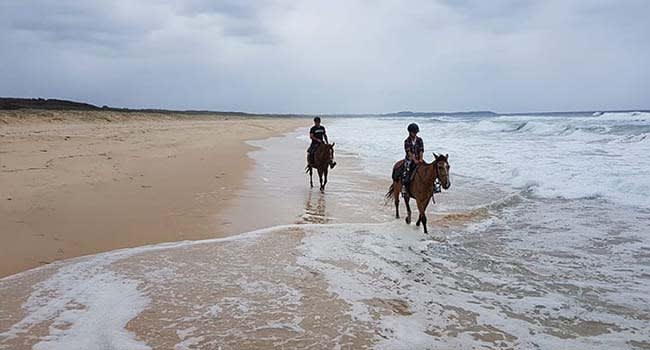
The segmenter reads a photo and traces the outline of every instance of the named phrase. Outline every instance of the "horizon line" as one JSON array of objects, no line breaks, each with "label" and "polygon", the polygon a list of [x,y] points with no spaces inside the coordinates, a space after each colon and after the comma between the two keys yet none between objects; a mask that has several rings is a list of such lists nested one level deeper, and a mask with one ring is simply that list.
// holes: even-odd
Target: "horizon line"
[{"label": "horizon line", "polygon": [[[99,111],[104,110],[128,112],[157,112],[198,114],[202,113],[213,114],[263,115],[276,116],[314,116],[316,115],[338,117],[347,116],[399,116],[401,113],[405,117],[411,116],[436,115],[442,116],[449,115],[486,114],[507,116],[512,115],[532,115],[569,113],[573,114],[588,113],[615,113],[638,112],[650,112],[650,108],[641,108],[574,110],[565,110],[533,111],[501,113],[486,109],[473,109],[462,111],[414,111],[407,109],[397,111],[378,113],[350,113],[344,112],[336,113],[326,112],[306,113],[304,112],[288,113],[236,111],[201,109],[175,109],[148,107],[143,108],[121,107],[115,107],[106,105],[100,106],[91,103],[59,98],[27,97],[6,97],[0,96],[0,110],[38,109],[63,110],[94,110]],[[25,103],[34,102],[42,104],[44,106],[32,105],[20,105],[21,102]],[[62,103],[64,106],[47,106],[48,103],[53,104]],[[17,103],[12,109],[11,102]],[[65,108],[67,104],[69,108]]]}]

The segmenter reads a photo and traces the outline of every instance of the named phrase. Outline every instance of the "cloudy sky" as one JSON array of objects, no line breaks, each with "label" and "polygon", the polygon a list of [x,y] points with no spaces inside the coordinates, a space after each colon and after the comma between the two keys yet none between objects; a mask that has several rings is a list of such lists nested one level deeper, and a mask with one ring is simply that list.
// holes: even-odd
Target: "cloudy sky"
[{"label": "cloudy sky", "polygon": [[404,110],[439,111],[490,109],[498,112],[650,108],[650,0],[435,0],[333,0],[311,1],[105,0],[89,1],[67,0],[0,0],[0,96],[64,98],[114,106],[226,110],[257,112],[346,113],[383,112]]}]

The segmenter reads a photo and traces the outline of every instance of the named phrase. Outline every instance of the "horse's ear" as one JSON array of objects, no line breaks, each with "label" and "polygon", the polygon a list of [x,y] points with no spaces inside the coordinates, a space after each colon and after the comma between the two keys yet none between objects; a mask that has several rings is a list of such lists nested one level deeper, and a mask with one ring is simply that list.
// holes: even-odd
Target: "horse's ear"
[{"label": "horse's ear", "polygon": [[334,147],[335,143],[334,141],[331,145],[332,149]]},{"label": "horse's ear", "polygon": [[448,159],[449,157],[449,155],[447,154],[445,154],[445,158]]},{"label": "horse's ear", "polygon": [[435,160],[436,159],[438,158],[438,155],[434,152],[432,152]]}]

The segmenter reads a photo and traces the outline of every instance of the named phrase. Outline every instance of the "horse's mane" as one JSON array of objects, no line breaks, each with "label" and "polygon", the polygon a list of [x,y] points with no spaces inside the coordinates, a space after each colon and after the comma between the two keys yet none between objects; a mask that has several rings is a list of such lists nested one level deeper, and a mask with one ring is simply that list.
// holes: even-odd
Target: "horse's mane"
[{"label": "horse's mane", "polygon": [[441,157],[439,158],[437,158],[432,161],[433,162],[427,163],[427,162],[423,160],[423,165],[427,166],[432,165],[436,165],[438,162],[443,160],[443,158]]}]

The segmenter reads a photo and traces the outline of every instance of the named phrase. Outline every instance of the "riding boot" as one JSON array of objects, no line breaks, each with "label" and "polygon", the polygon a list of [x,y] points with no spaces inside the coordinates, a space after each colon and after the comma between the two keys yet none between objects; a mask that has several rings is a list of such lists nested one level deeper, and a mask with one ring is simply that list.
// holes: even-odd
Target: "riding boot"
[{"label": "riding boot", "polygon": [[336,166],[337,163],[335,161],[331,161],[329,165],[331,170],[332,169]]}]

